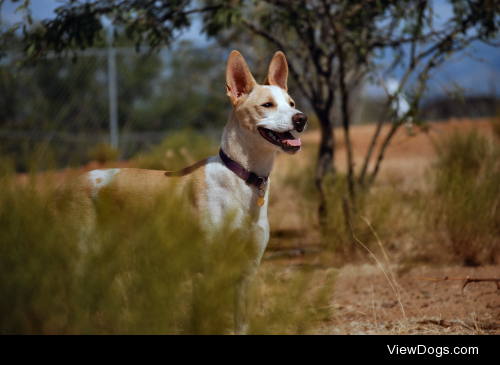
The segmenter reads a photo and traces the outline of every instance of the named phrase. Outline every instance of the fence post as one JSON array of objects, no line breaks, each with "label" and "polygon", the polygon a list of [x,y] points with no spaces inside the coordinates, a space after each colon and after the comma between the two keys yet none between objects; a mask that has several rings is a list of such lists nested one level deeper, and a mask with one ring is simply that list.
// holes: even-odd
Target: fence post
[{"label": "fence post", "polygon": [[110,118],[110,143],[113,148],[118,149],[119,145],[118,115],[117,85],[117,78],[116,55],[116,50],[112,47],[108,47],[108,78],[109,96]]}]

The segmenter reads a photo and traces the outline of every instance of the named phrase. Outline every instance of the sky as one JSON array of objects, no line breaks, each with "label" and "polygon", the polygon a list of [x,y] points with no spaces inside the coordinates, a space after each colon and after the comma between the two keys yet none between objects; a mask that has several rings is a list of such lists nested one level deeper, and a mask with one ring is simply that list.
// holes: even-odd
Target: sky
[{"label": "sky", "polygon": [[[462,57],[449,64],[439,72],[439,81],[451,89],[454,83],[459,84],[465,90],[467,94],[490,94],[492,89],[496,90],[497,95],[500,95],[500,48],[496,48],[480,44],[475,44],[470,53],[474,55],[475,60],[469,57]],[[57,0],[33,0],[31,5],[34,19],[39,20],[53,17],[55,9],[63,4],[65,1]],[[8,0],[2,7],[1,14],[3,22],[12,24],[21,20],[21,15],[13,13],[20,3],[12,3]],[[201,45],[206,44],[206,36],[200,33],[201,23],[195,21],[191,29],[184,34],[182,38],[192,41],[196,44]],[[442,21],[446,20],[450,14],[450,7],[445,0],[435,0],[436,12]],[[435,84],[432,89],[434,94],[438,94],[442,93],[442,89]],[[481,58],[482,62],[477,61]]]},{"label": "sky", "polygon": [[[32,0],[31,6],[33,13],[34,19],[40,20],[52,17],[55,9],[63,4],[63,2],[56,0]],[[22,2],[13,3],[9,0],[7,0],[2,7],[2,22],[13,23],[21,21],[21,14],[14,14],[14,12],[19,6]]]}]

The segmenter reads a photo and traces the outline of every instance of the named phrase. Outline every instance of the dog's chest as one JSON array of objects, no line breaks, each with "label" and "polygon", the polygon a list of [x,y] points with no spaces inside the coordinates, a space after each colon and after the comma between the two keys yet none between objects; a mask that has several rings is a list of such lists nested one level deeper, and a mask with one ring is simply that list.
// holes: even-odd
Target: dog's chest
[{"label": "dog's chest", "polygon": [[[269,185],[265,190],[266,194],[265,198],[266,202],[263,207],[258,207],[257,203],[258,195],[258,191],[256,187],[247,184],[240,178],[225,166],[219,156],[215,156],[210,158],[207,163],[205,173],[205,177],[207,192],[206,217],[208,225],[212,227],[232,229],[243,228],[247,229],[253,227],[257,230],[261,231],[259,235],[269,237],[269,226],[267,218],[267,204],[269,193]],[[225,227],[228,223],[231,227]]]}]

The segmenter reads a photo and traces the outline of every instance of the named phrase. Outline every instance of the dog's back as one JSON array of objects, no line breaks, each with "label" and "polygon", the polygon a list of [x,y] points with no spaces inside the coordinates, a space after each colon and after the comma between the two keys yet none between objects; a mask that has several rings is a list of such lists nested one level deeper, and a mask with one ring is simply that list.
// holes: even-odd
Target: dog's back
[{"label": "dog's back", "polygon": [[114,211],[128,212],[147,211],[153,215],[157,206],[166,200],[181,196],[189,198],[182,200],[182,209],[187,209],[196,222],[202,215],[206,205],[205,170],[207,159],[178,172],[170,172],[127,168],[123,169],[104,169],[92,171],[68,181],[59,188],[50,207],[53,212],[65,220],[64,224],[69,225],[71,229],[79,231],[79,235],[86,235],[93,230],[99,218],[99,206],[103,201],[109,210]]}]

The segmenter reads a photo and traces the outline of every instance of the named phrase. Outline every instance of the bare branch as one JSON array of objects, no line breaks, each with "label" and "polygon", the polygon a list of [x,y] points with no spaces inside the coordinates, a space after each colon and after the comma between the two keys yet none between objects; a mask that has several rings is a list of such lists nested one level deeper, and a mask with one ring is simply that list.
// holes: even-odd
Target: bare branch
[{"label": "bare branch", "polygon": [[[247,20],[245,19],[241,22],[255,34],[263,37],[269,41],[274,44],[281,50],[288,53],[288,48],[279,40],[275,37],[269,33],[262,29],[257,27]],[[301,82],[301,78],[293,63],[289,61],[288,65],[291,73],[295,80],[296,80],[299,87],[305,96],[312,102],[315,98],[315,94],[306,88],[305,83]]]},{"label": "bare branch", "polygon": [[206,7],[189,10],[184,12],[185,15],[189,15],[195,13],[201,13],[218,10],[224,7],[222,5],[218,5],[216,6],[208,6]]}]

